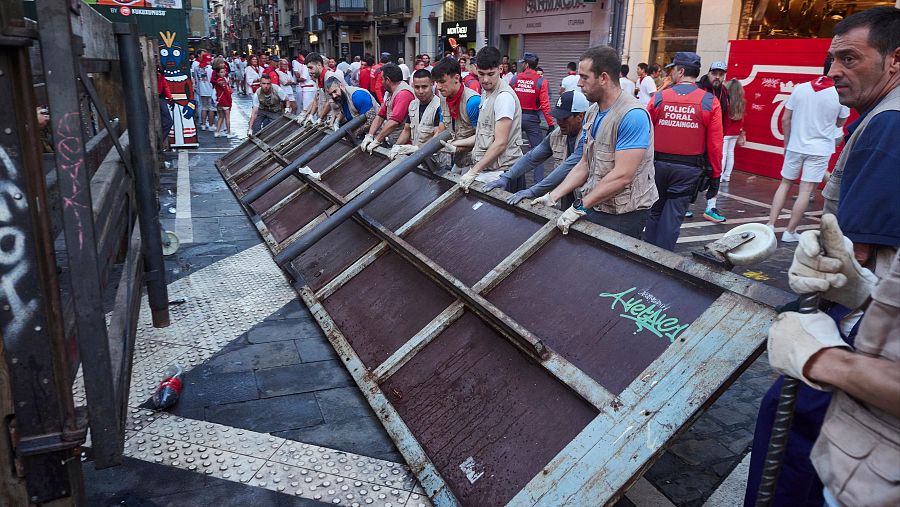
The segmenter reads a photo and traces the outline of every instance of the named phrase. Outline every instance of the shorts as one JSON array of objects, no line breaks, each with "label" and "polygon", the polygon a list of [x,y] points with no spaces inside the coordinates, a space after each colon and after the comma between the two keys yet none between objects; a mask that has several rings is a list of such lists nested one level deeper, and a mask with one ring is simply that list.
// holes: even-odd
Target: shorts
[{"label": "shorts", "polygon": [[803,182],[820,183],[823,179],[827,169],[831,155],[811,155],[785,150],[783,167],[781,173],[782,178],[790,180],[795,180],[799,178]]},{"label": "shorts", "polygon": [[200,96],[200,103],[201,109],[205,110],[209,110],[212,109],[212,97],[210,96]]},{"label": "shorts", "polygon": [[228,112],[231,108],[231,106],[217,106],[217,111],[221,113],[223,113]]}]

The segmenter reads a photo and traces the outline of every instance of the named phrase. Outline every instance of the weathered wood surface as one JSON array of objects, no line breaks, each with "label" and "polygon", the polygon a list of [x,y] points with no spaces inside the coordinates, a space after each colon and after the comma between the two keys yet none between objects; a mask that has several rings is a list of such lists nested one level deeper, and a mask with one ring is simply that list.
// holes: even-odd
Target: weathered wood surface
[{"label": "weathered wood surface", "polygon": [[[575,223],[569,236],[562,236],[554,226],[559,211],[529,204],[506,205],[502,190],[484,194],[478,182],[464,195],[452,174],[436,175],[424,169],[411,172],[299,256],[286,269],[299,280],[294,285],[436,505],[596,505],[614,502],[653,460],[665,445],[730,383],[758,353],[776,306],[790,298],[783,292],[724,271],[719,271],[588,222]],[[322,182],[291,177],[246,208],[274,254],[281,252],[354,197],[362,194],[389,169],[383,148],[368,156],[343,139],[309,163],[322,173]],[[311,147],[327,132],[282,120],[262,133],[259,140],[244,143],[216,163],[236,195],[241,196],[304,152],[283,140],[302,139]]]}]

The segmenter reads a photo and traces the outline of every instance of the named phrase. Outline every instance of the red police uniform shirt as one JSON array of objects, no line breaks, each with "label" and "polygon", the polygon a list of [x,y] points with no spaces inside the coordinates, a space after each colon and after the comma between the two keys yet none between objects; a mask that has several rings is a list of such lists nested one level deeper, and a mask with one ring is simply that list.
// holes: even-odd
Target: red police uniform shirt
[{"label": "red police uniform shirt", "polygon": [[371,73],[371,68],[367,66],[361,66],[358,77],[358,87],[370,91]]},{"label": "red police uniform shirt", "polygon": [[654,150],[661,153],[690,156],[706,154],[714,178],[718,178],[721,174],[723,136],[722,113],[719,102],[712,94],[689,83],[681,83],[653,95],[647,107],[654,130]]},{"label": "red police uniform shirt", "polygon": [[520,104],[523,111],[534,111],[538,110],[542,111],[547,122],[551,127],[554,123],[550,113],[549,92],[549,86],[547,80],[542,78],[535,70],[527,69],[516,74],[510,84],[519,99]]}]

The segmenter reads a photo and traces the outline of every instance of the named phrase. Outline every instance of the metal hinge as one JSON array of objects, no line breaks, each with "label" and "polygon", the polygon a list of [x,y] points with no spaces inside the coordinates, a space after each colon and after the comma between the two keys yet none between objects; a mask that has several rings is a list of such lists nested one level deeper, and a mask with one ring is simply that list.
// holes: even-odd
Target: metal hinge
[{"label": "metal hinge", "polygon": [[75,411],[76,419],[76,430],[50,433],[22,438],[18,438],[14,426],[11,425],[10,431],[15,447],[16,457],[24,457],[51,453],[77,448],[85,442],[88,428],[88,416],[86,407],[76,407]]}]

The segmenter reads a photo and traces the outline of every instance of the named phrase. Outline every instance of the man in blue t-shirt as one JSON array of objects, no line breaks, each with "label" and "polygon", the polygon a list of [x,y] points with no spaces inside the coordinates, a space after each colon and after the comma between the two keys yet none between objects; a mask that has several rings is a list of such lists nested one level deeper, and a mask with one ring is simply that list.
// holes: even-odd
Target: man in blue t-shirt
[{"label": "man in blue t-shirt", "polygon": [[370,92],[362,88],[347,85],[336,77],[329,77],[324,84],[327,92],[342,114],[336,116],[335,129],[359,115],[365,115],[368,119],[364,125],[356,132],[365,132],[371,124],[380,106]]},{"label": "man in blue t-shirt", "polygon": [[[649,214],[649,210],[658,197],[654,180],[653,146],[650,117],[636,98],[623,94],[619,82],[620,58],[615,50],[607,45],[587,49],[578,65],[579,85],[588,101],[594,102],[585,116],[582,138],[583,156],[560,185],[533,202],[552,206],[563,197],[576,190],[577,200],[558,218],[557,225],[565,235],[573,223],[583,216],[590,221],[635,238],[639,238]],[[609,146],[608,139],[616,137],[615,146]]]}]

